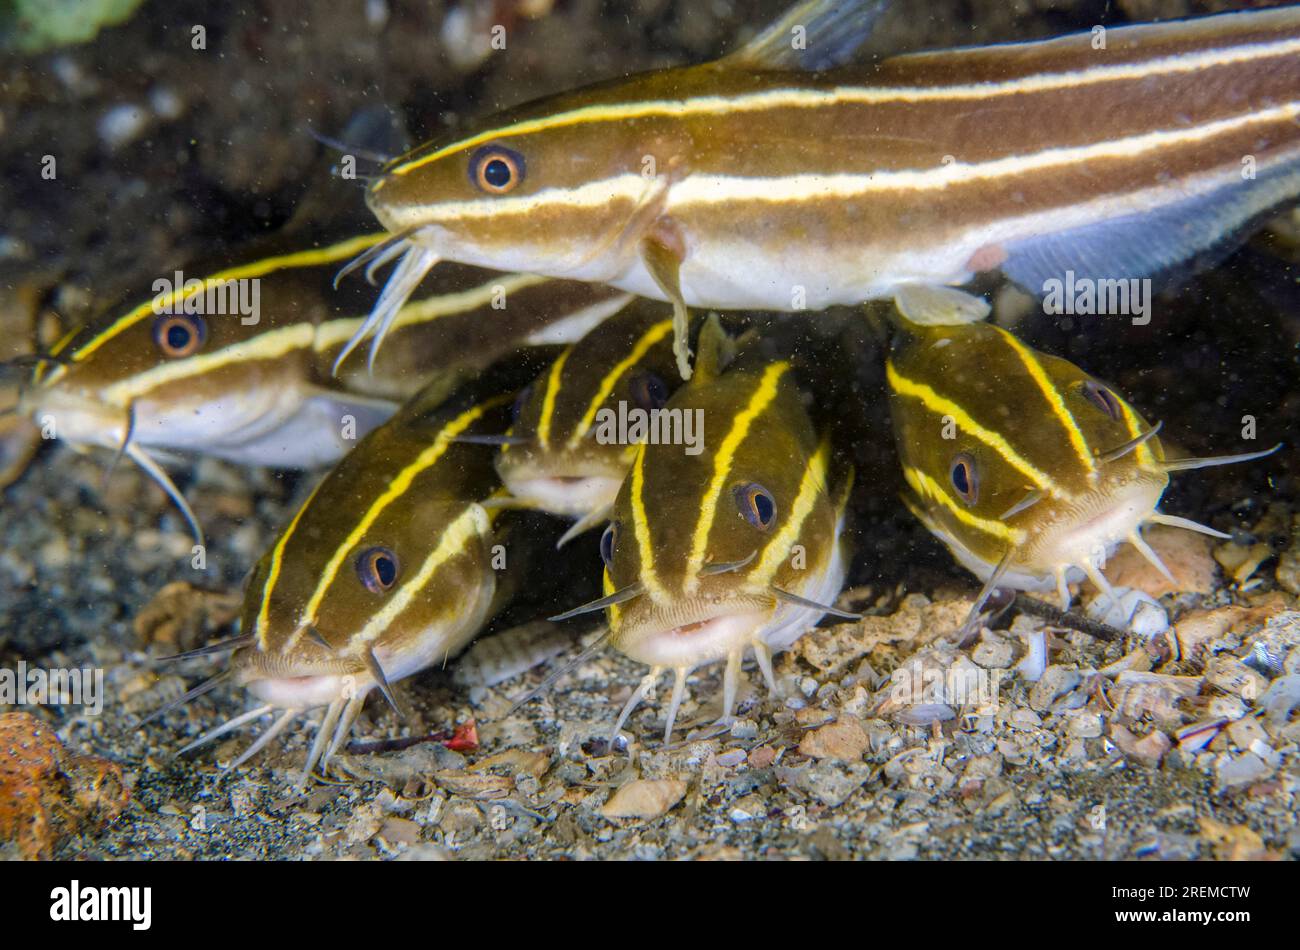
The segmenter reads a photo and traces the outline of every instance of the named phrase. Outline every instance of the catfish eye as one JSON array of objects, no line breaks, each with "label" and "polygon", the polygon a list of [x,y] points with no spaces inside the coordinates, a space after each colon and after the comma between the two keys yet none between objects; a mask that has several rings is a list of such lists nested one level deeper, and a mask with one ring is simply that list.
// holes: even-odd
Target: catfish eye
[{"label": "catfish eye", "polygon": [[153,333],[156,344],[167,358],[177,359],[187,357],[195,353],[206,340],[206,324],[202,317],[196,314],[164,314],[156,321]]},{"label": "catfish eye", "polygon": [[954,457],[950,470],[950,480],[953,487],[964,501],[969,505],[974,505],[978,499],[979,487],[977,472],[974,458],[969,454],[963,452]]},{"label": "catfish eye", "polygon": [[400,568],[397,556],[390,549],[380,546],[373,546],[362,551],[356,558],[356,570],[363,585],[373,593],[384,593],[393,587],[397,579]]},{"label": "catfish eye", "polygon": [[768,530],[776,520],[776,503],[772,494],[759,484],[751,482],[735,486],[734,496],[741,515],[753,526],[762,530]]},{"label": "catfish eye", "polygon": [[660,377],[648,371],[636,374],[631,380],[629,385],[631,397],[638,407],[644,410],[649,411],[660,409],[666,404],[669,394],[667,385]]},{"label": "catfish eye", "polygon": [[1108,388],[1093,380],[1086,380],[1082,386],[1084,395],[1111,419],[1117,422],[1122,417],[1122,410],[1117,396]]},{"label": "catfish eye", "polygon": [[600,555],[606,567],[612,567],[613,552],[617,531],[617,526],[615,522],[611,522],[607,526],[602,534],[600,541]]},{"label": "catfish eye", "polygon": [[493,194],[504,194],[514,189],[525,177],[525,163],[521,154],[503,146],[489,144],[478,149],[470,156],[469,167],[469,176],[474,185],[483,191]]}]

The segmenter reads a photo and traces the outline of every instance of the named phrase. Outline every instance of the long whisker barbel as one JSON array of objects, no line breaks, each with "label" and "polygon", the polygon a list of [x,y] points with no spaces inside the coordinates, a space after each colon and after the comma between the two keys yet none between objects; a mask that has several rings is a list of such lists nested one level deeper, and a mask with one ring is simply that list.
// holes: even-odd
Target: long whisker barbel
[{"label": "long whisker barbel", "polygon": [[386,165],[396,157],[369,149],[352,145],[339,139],[319,132],[309,127],[306,132],[319,143],[333,150],[346,155],[351,155],[379,165]]},{"label": "long whisker barbel", "polygon": [[502,718],[508,718],[525,705],[548,690],[560,679],[599,653],[603,648],[611,635],[611,631],[607,629],[596,641],[582,651],[579,655],[545,678],[541,684],[526,693],[514,702],[510,708]]}]

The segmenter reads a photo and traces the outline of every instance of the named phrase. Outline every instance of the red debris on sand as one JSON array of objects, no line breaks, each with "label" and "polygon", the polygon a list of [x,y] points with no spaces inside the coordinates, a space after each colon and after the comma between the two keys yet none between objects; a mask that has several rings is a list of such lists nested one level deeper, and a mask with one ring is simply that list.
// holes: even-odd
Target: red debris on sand
[{"label": "red debris on sand", "polygon": [[451,738],[444,741],[443,745],[450,750],[460,752],[466,752],[478,750],[479,742],[475,719],[471,719],[455,728]]}]

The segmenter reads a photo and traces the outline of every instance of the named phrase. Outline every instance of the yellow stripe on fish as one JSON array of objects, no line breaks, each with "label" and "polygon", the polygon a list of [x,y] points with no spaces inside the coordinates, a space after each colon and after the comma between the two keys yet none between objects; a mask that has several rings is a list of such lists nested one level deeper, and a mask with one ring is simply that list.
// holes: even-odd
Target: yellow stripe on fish
[{"label": "yellow stripe on fish", "polygon": [[[331,285],[338,264],[362,247],[373,247],[381,235],[364,235],[319,248],[256,256],[198,280],[177,271],[164,280],[173,290],[102,317],[65,335],[21,396],[20,410],[70,444],[105,447],[134,460],[172,497],[202,543],[197,518],[153,451],[192,452],[242,463],[288,468],[309,468],[332,463],[416,392],[446,395],[516,347],[572,342],[624,305],[628,296],[608,288],[529,275],[491,274],[471,268],[445,270],[397,314],[393,330],[396,343],[370,371],[362,360],[344,360],[336,377],[330,372],[372,301],[373,292],[354,284],[336,292]],[[201,296],[217,286],[225,290],[220,298]]]},{"label": "yellow stripe on fish", "polygon": [[1148,277],[1213,248],[1266,211],[1300,194],[1300,6],[1106,29],[1103,49],[1092,32],[1043,41],[900,55],[861,65],[845,64],[852,47],[869,25],[871,2],[813,0],[784,18],[808,29],[808,58],[824,49],[823,61],[799,63],[786,35],[766,31],[751,46],[719,62],[652,72],[550,97],[483,120],[472,133],[429,144],[392,162],[368,189],[368,204],[394,238],[389,251],[405,254],[395,276],[356,338],[382,334],[415,277],[444,260],[600,282],[674,304],[676,352],[682,375],[689,375],[685,337],[687,307],[797,311],[892,297],[906,316],[921,323],[964,323],[988,313],[986,302],[954,288],[996,268],[1037,295],[1070,271],[1093,280]]},{"label": "yellow stripe on fish", "polygon": [[672,669],[676,676],[665,735],[669,737],[690,671],[724,659],[723,719],[730,717],[736,699],[742,656],[752,649],[770,683],[772,653],[785,649],[827,612],[844,614],[833,607],[848,566],[841,536],[852,472],[836,458],[829,438],[815,429],[788,361],[769,358],[756,346],[731,357],[733,347],[715,316],[705,323],[699,338],[700,357],[694,377],[668,400],[666,409],[701,415],[705,426],[704,451],[693,456],[680,445],[645,443],[638,448],[630,475],[620,491],[601,542],[604,598],[577,611],[606,608],[610,646],[652,668],[615,723],[617,731],[663,669]]},{"label": "yellow stripe on fish", "polygon": [[887,367],[891,410],[911,508],[927,528],[947,544],[958,561],[986,582],[985,597],[994,586],[1057,592],[1064,610],[1070,602],[1069,583],[1086,577],[1105,593],[1112,593],[1102,571],[1107,558],[1120,543],[1131,542],[1163,572],[1169,573],[1139,534],[1144,523],[1167,523],[1215,533],[1188,521],[1161,514],[1157,507],[1173,470],[1258,458],[1267,452],[1198,460],[1166,460],[1154,428],[1114,389],[1065,360],[1033,350],[1006,331],[987,323],[925,328],[899,319]]},{"label": "yellow stripe on fish", "polygon": [[492,448],[460,438],[495,431],[505,424],[515,389],[544,363],[544,354],[530,353],[495,367],[443,405],[440,392],[423,392],[358,444],[319,484],[254,569],[247,592],[229,676],[265,704],[200,737],[190,748],[273,711],[280,716],[236,762],[241,764],[307,709],[324,706],[326,711],[308,756],[304,781],[318,764],[326,765],[348,733],[368,694],[377,688],[396,706],[392,684],[461,651],[500,605],[504,588],[498,584],[495,558],[503,538],[494,529],[494,515],[484,505],[500,487],[492,468]]},{"label": "yellow stripe on fish", "polygon": [[662,303],[638,301],[601,323],[566,350],[548,371],[540,375],[522,398],[497,462],[497,470],[518,505],[578,519],[561,543],[603,521],[632,463],[638,440],[654,437],[656,421],[678,380],[671,351],[672,315]]}]

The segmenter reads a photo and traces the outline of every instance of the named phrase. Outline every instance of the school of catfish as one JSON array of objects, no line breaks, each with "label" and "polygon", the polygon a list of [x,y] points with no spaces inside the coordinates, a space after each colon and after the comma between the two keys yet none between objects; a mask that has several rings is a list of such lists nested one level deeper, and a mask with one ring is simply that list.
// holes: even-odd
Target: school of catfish
[{"label": "school of catfish", "polygon": [[[510,109],[388,161],[365,192],[377,226],[311,231],[188,269],[202,278],[160,295],[144,293],[68,334],[38,358],[20,408],[76,447],[133,462],[166,491],[202,545],[203,527],[167,469],[205,453],[241,464],[326,471],[248,573],[237,631],[201,650],[222,668],[155,716],[218,688],[246,691],[249,710],[182,744],[185,751],[269,720],[231,767],[241,766],[292,726],[315,719],[300,781],[328,769],[372,693],[401,711],[396,682],[454,660],[520,592],[512,558],[579,558],[578,536],[598,532],[600,596],[549,619],[600,616],[604,632],[573,662],[613,649],[647,668],[626,703],[599,726],[613,739],[670,672],[661,739],[670,743],[693,675],[720,668],[719,721],[733,717],[748,656],[774,694],[773,658],[824,618],[855,619],[837,604],[853,562],[855,399],[812,331],[823,308],[848,304],[888,340],[883,360],[895,445],[908,509],[980,584],[961,641],[998,587],[1049,596],[1068,611],[1085,581],[1118,605],[1104,564],[1125,543],[1168,574],[1141,530],[1151,523],[1221,534],[1159,507],[1172,472],[1265,457],[1277,448],[1187,459],[1165,454],[1162,426],[1085,368],[1032,348],[993,322],[971,279],[998,273],[1040,298],[1050,280],[1132,281],[1200,265],[1300,195],[1300,6],[1108,29],[1100,51],[1092,33],[1026,43],[854,59],[885,3],[808,0],[722,60],[614,80]],[[205,299],[256,279],[258,319],[205,311]],[[524,520],[541,512],[565,524],[552,550],[528,541]],[[393,267],[378,294],[368,283]]]}]

